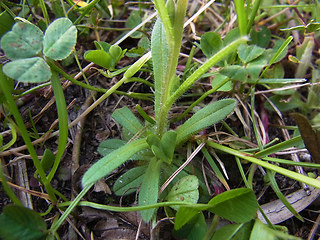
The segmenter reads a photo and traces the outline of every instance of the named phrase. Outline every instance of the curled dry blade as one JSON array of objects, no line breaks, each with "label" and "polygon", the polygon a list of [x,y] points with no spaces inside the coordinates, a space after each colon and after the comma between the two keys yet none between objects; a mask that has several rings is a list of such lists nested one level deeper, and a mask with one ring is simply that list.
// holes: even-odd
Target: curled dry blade
[{"label": "curled dry blade", "polygon": [[290,116],[292,116],[297,124],[299,129],[300,133],[305,145],[312,157],[313,161],[320,164],[320,131],[318,130],[314,130],[311,125],[307,118],[303,115],[299,113],[291,113]]}]

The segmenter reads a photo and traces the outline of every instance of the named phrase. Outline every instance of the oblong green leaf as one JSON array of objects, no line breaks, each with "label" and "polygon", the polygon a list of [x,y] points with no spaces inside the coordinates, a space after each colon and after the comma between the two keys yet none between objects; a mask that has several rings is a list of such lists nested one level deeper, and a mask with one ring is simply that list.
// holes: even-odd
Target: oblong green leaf
[{"label": "oblong green leaf", "polygon": [[72,51],[76,43],[77,35],[77,29],[68,18],[59,18],[49,25],[45,33],[44,40],[44,47],[43,52],[46,56],[55,60],[61,60],[67,57]]},{"label": "oblong green leaf", "polygon": [[167,70],[168,58],[169,48],[167,43],[165,30],[163,25],[160,19],[158,19],[155,24],[152,32],[151,41],[151,50],[153,66],[154,79],[155,89],[158,89],[155,93],[155,114],[156,119],[162,106],[161,97],[163,95],[162,91],[167,88],[162,86],[165,81],[166,72]]},{"label": "oblong green leaf", "polygon": [[111,65],[111,58],[109,54],[103,50],[89,50],[84,54],[84,58],[88,61],[92,62],[104,68],[108,69]]},{"label": "oblong green leaf", "polygon": [[0,235],[1,239],[6,240],[22,240],[20,239],[29,240],[42,240],[46,239],[47,231],[46,227],[46,223],[44,221],[37,212],[33,211],[30,209],[20,206],[9,205],[4,208],[3,212],[0,216]]},{"label": "oblong green leaf", "polygon": [[[150,162],[144,176],[140,189],[138,202],[140,206],[149,205],[157,203],[158,199],[159,181],[160,172],[162,161],[157,159],[158,158],[153,158]],[[155,209],[147,209],[149,210],[144,210],[140,212],[142,218],[145,222],[149,222],[151,219],[155,211]]]},{"label": "oblong green leaf", "polygon": [[9,77],[22,82],[38,83],[48,81],[51,77],[51,73],[50,68],[48,65],[42,58],[38,57],[33,58],[21,59],[10,62],[3,66],[3,72]]},{"label": "oblong green leaf", "polygon": [[243,188],[231,190],[220,194],[211,199],[208,204],[212,206],[208,210],[228,220],[233,221],[237,223],[243,223],[249,221],[255,217],[258,205],[255,195],[251,189]]},{"label": "oblong green leaf", "polygon": [[234,109],[236,105],[237,101],[234,99],[222,99],[224,100],[217,101],[205,107],[197,112],[189,119],[182,125],[177,129],[177,138],[176,142],[178,146],[185,141],[193,134],[220,121],[229,115]]},{"label": "oblong green leaf", "polygon": [[143,128],[142,124],[139,121],[135,116],[130,110],[128,107],[123,107],[123,108],[115,110],[113,114],[112,113],[112,118],[119,123],[122,127],[127,129],[130,133],[134,135],[135,134]]},{"label": "oblong green leaf", "polygon": [[102,154],[100,155],[105,156],[109,154],[113,151],[125,145],[126,143],[126,142],[120,139],[107,139],[99,144],[98,149],[99,154]]},{"label": "oblong green leaf", "polygon": [[104,157],[99,160],[99,161],[92,165],[84,175],[82,179],[82,185],[85,187],[93,183],[94,183],[108,174],[126,161],[132,156],[136,153],[149,147],[145,139],[139,139],[121,147],[116,150],[112,151],[111,153]]},{"label": "oblong green leaf", "polygon": [[27,58],[35,56],[41,49],[41,44],[43,40],[43,34],[41,30],[35,25],[23,22],[15,23],[12,30],[7,33],[2,37],[1,42],[1,47],[4,51],[7,57],[11,59],[16,59]]},{"label": "oblong green leaf", "polygon": [[[189,175],[185,177],[184,177],[177,182],[170,191],[166,198],[167,201],[179,201],[191,203],[197,203],[197,202],[199,198],[199,193],[198,189],[199,185],[199,182],[197,177],[193,175]],[[178,210],[180,206],[172,206],[173,209]]]},{"label": "oblong green leaf", "polygon": [[143,166],[141,166],[133,168],[129,170],[118,178],[114,184],[113,186],[113,190],[117,196],[126,195],[135,192],[142,182],[147,168],[147,165]]}]

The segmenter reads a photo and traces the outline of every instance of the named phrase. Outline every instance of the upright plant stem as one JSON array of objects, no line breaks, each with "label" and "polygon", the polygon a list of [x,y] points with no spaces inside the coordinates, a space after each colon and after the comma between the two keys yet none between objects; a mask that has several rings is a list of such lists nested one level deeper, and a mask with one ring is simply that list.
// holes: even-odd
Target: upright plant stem
[{"label": "upright plant stem", "polygon": [[[178,0],[175,12],[175,16],[173,26],[174,32],[170,31],[170,27],[172,26],[167,10],[158,9],[160,17],[166,31],[167,42],[169,47],[169,52],[168,61],[166,75],[163,85],[164,89],[161,89],[161,98],[160,102],[165,104],[171,96],[173,89],[176,76],[176,72],[181,45],[182,40],[184,20],[186,12],[188,1],[186,0]],[[171,106],[168,109],[161,107],[159,114],[159,118],[157,120],[157,134],[161,136],[165,131],[167,125],[168,113]],[[163,2],[162,0],[158,2]],[[161,12],[164,11],[164,13]]]}]

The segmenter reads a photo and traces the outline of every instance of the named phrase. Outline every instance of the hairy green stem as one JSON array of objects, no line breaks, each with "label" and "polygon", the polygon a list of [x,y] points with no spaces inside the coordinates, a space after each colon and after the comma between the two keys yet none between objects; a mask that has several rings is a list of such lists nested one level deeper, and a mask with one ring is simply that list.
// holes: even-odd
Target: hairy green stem
[{"label": "hairy green stem", "polygon": [[268,163],[256,158],[251,155],[239,151],[219,144],[214,142],[208,141],[205,143],[209,146],[229,154],[243,159],[273,171],[293,179],[306,184],[320,189],[320,181],[306,176],[289,170],[272,164]]},{"label": "hairy green stem", "polygon": [[234,41],[221,50],[209,59],[190,76],[186,79],[174,93],[170,97],[167,102],[166,101],[163,107],[162,106],[162,111],[167,114],[163,114],[163,115],[167,115],[171,107],[175,101],[191,87],[194,83],[196,81],[213,66],[221,60],[223,59],[231,53],[236,50],[236,49],[240,44],[244,43],[248,40],[247,37],[243,37]]},{"label": "hairy green stem", "polygon": [[[167,63],[168,68],[166,72],[166,75],[164,79],[164,83],[162,85],[164,89],[161,89],[160,103],[166,104],[172,93],[176,76],[176,72],[181,45],[183,32],[184,19],[186,12],[187,5],[188,1],[186,0],[178,0],[175,12],[174,24],[173,25],[174,30],[173,34],[167,30],[170,26],[165,25],[171,23],[170,18],[168,23],[165,22],[164,16],[159,13],[161,20],[165,28],[166,32],[167,41],[169,48],[168,65]],[[160,110],[158,118],[156,121],[157,123],[157,134],[161,136],[165,132],[167,124],[168,115],[168,111],[160,105]],[[159,11],[163,11],[158,9],[157,9]]]}]

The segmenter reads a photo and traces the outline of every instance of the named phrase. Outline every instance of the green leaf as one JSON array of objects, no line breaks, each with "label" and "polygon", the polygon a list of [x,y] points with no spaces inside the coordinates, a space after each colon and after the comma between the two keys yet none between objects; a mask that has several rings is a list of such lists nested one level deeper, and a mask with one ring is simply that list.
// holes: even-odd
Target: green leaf
[{"label": "green leaf", "polygon": [[169,131],[165,132],[161,139],[161,148],[165,155],[167,159],[166,160],[167,163],[171,163],[173,156],[174,153],[176,140],[177,134],[175,131]]},{"label": "green leaf", "polygon": [[119,123],[122,127],[127,129],[133,135],[140,131],[143,127],[142,125],[132,112],[130,110],[128,107],[123,107],[123,108],[115,110],[113,114],[112,113],[112,118]]},{"label": "green leaf", "polygon": [[202,212],[199,212],[198,214],[193,217],[190,221],[177,231],[174,232],[174,236],[180,238],[178,239],[196,240],[203,239],[205,235],[207,230],[207,225],[204,216]]},{"label": "green leaf", "polygon": [[33,211],[30,209],[24,207],[11,205],[4,208],[3,212],[0,216],[0,237],[4,240],[22,240],[20,239],[29,240],[42,240],[46,239],[47,231],[46,223],[44,221],[37,212]]},{"label": "green leaf", "polygon": [[251,34],[251,43],[263,48],[265,48],[269,45],[271,38],[271,32],[267,27],[263,26],[262,25],[261,30],[257,31],[256,32],[253,28]]},{"label": "green leaf", "polygon": [[234,41],[240,38],[241,37],[239,28],[235,28],[233,29],[227,33],[224,39],[223,40],[224,46],[226,46],[233,42]]},{"label": "green leaf", "polygon": [[[139,196],[138,200],[139,206],[143,206],[157,203],[158,199],[159,181],[160,172],[162,161],[157,159],[158,158],[153,158],[150,162],[144,176],[140,189]],[[144,210],[140,212],[142,218],[145,222],[149,222],[153,216],[155,212],[155,209],[147,209],[149,210]]]},{"label": "green leaf", "polygon": [[180,208],[178,208],[175,219],[174,229],[177,230],[178,230],[191,220],[193,217],[200,213],[201,210],[198,209],[193,207],[188,207],[180,206]]},{"label": "green leaf", "polygon": [[[216,74],[216,75],[213,80],[212,83],[212,88],[214,88],[229,77],[226,76],[221,74]],[[218,89],[216,90],[219,91],[228,91],[232,90],[232,83],[233,82],[229,81],[226,83]]]},{"label": "green leaf", "polygon": [[292,35],[285,40],[279,40],[275,41],[274,46],[272,49],[268,49],[266,52],[268,53],[270,59],[269,64],[273,64],[282,60],[287,54],[288,50],[288,46],[290,43],[292,39]]},{"label": "green leaf", "polygon": [[222,69],[219,73],[228,77],[231,79],[236,80],[243,82],[246,82],[248,77],[247,71],[246,70],[243,66],[235,65],[230,65],[232,66],[227,66]]},{"label": "green leaf", "polygon": [[3,11],[0,15],[0,37],[11,29],[12,25],[15,23],[13,18],[7,11]]},{"label": "green leaf", "polygon": [[42,58],[38,57],[33,58],[21,59],[10,62],[3,66],[3,72],[9,77],[14,79],[18,81],[25,82],[38,83],[48,81],[51,77],[51,73],[50,68],[48,65]]},{"label": "green leaf", "polygon": [[241,44],[238,48],[238,54],[240,59],[245,63],[251,62],[253,60],[257,58],[263,54],[265,50],[264,48],[259,47],[255,45],[253,45]]},{"label": "green leaf", "polygon": [[84,58],[88,61],[92,62],[98,65],[107,69],[111,66],[111,57],[108,53],[103,50],[89,50],[84,54]]},{"label": "green leaf", "polygon": [[94,43],[97,49],[99,50],[103,50],[108,53],[111,46],[112,45],[106,42],[99,41],[98,43],[98,41],[94,41]]},{"label": "green leaf", "polygon": [[223,47],[223,43],[219,34],[215,32],[208,32],[202,35],[200,42],[200,46],[202,51],[207,58],[209,58],[211,57],[219,51]]},{"label": "green leaf", "polygon": [[[230,240],[234,239],[233,237],[238,233],[244,224],[229,224],[227,225],[222,227],[217,230],[212,237],[212,239],[219,239]],[[241,240],[244,239],[242,240],[248,239],[249,235],[248,236],[247,238],[241,238]]]},{"label": "green leaf", "polygon": [[231,190],[220,194],[211,199],[208,204],[212,206],[208,210],[228,220],[233,221],[237,223],[243,223],[248,221],[252,219],[256,216],[257,206],[258,206],[257,201],[255,195],[251,189],[243,188]]},{"label": "green leaf", "polygon": [[67,57],[72,51],[75,46],[77,38],[77,29],[68,18],[59,18],[50,24],[47,29],[45,33],[44,40],[44,46],[43,52],[45,56],[51,58],[55,60],[61,60]]},{"label": "green leaf", "polygon": [[259,220],[257,219],[253,227],[251,235],[249,240],[263,239],[266,240],[278,240],[279,238],[285,240],[286,240],[301,239],[293,236],[281,231],[272,229],[268,227],[268,226],[264,224]]},{"label": "green leaf", "polygon": [[39,53],[41,49],[41,44],[43,40],[43,34],[41,30],[35,25],[23,22],[15,23],[12,30],[7,33],[2,37],[1,42],[1,46],[5,53],[8,58],[12,59],[16,59],[27,58],[32,57]]},{"label": "green leaf", "polygon": [[[170,191],[166,198],[167,201],[179,201],[191,203],[197,203],[197,202],[199,198],[199,193],[198,189],[199,185],[199,182],[197,177],[193,175],[189,175],[185,177],[184,177],[177,182]],[[173,209],[178,210],[180,206],[172,206]]]},{"label": "green leaf", "polygon": [[[126,28],[133,28],[140,24],[142,21],[142,19],[138,11],[132,11],[130,15],[125,24]],[[143,35],[144,34],[140,32],[136,32],[131,35],[132,38],[141,38]]]},{"label": "green leaf", "polygon": [[236,105],[237,101],[234,99],[224,99],[210,104],[197,112],[189,119],[182,125],[177,129],[177,145],[181,144],[185,141],[193,134],[220,121],[229,115],[234,109]]},{"label": "green leaf", "polygon": [[131,142],[115,150],[106,156],[102,158],[97,162],[90,167],[88,171],[84,175],[82,181],[82,185],[85,187],[97,181],[107,175],[112,171],[129,159],[132,156],[136,153],[145,149],[148,148],[148,144],[146,143],[145,139],[140,139]]},{"label": "green leaf", "polygon": [[118,58],[121,58],[122,52],[121,46],[120,48],[118,45],[112,45],[109,49],[109,53],[113,59],[114,59],[116,63],[121,59]]},{"label": "green leaf", "polygon": [[120,139],[107,139],[99,144],[98,151],[102,156],[105,156],[109,154],[113,151],[125,145],[126,143],[126,142]]},{"label": "green leaf", "polygon": [[161,101],[161,96],[163,95],[162,90],[166,86],[162,86],[165,81],[166,74],[168,61],[168,55],[169,49],[166,38],[165,30],[162,23],[160,19],[158,19],[155,24],[152,32],[151,41],[151,48],[153,67],[154,79],[155,89],[157,89],[155,93],[155,113],[156,119],[159,114],[159,112],[163,103]]},{"label": "green leaf", "polygon": [[41,165],[43,169],[45,172],[49,170],[52,166],[55,159],[55,156],[53,152],[49,149],[45,149],[45,151],[42,158],[41,163]]},{"label": "green leaf", "polygon": [[248,63],[246,67],[247,72],[250,77],[250,79],[255,80],[257,80],[258,79],[260,74],[262,70],[267,64],[267,60],[264,54],[259,57]]},{"label": "green leaf", "polygon": [[113,186],[113,190],[115,194],[119,196],[131,194],[131,193],[135,192],[142,182],[144,177],[144,175],[147,169],[147,165],[143,166],[141,166],[133,168],[129,170],[118,178],[114,184]]}]

